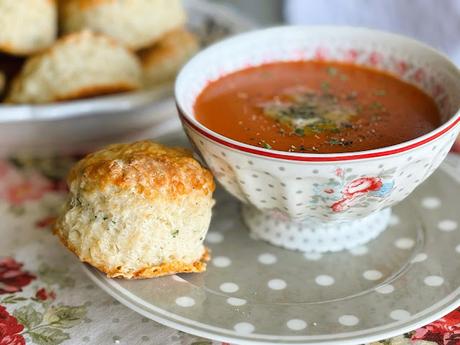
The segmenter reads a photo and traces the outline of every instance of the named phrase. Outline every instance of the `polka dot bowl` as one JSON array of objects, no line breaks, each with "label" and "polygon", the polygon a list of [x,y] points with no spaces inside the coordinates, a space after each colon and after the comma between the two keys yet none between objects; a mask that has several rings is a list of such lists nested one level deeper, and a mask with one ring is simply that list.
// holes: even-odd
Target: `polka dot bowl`
[{"label": "polka dot bowl", "polygon": [[[404,199],[436,169],[447,155],[460,129],[460,72],[447,58],[427,46],[405,37],[367,29],[342,27],[291,27],[287,26],[256,31],[231,38],[208,48],[197,55],[183,68],[176,82],[175,95],[180,117],[189,140],[212,171],[215,177],[226,190],[244,203],[242,217],[255,237],[286,248],[314,252],[337,251],[363,244],[374,238],[386,228],[390,220],[390,207]],[[432,132],[401,144],[374,150],[340,154],[312,154],[275,151],[244,144],[230,139],[208,129],[196,120],[193,107],[196,98],[208,83],[234,71],[271,62],[309,60],[318,60],[348,62],[386,71],[422,89],[434,99],[441,112],[442,124]]]}]

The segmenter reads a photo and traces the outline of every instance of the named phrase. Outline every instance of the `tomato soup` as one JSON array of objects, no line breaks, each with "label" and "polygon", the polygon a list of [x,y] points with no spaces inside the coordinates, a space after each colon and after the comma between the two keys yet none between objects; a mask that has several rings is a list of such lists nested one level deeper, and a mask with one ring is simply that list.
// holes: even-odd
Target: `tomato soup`
[{"label": "tomato soup", "polygon": [[401,143],[428,133],[440,125],[440,115],[436,105],[430,97],[417,88],[389,74],[364,67],[348,64],[313,61],[302,62],[281,62],[245,69],[225,76],[209,84],[198,97],[194,106],[196,119],[206,127],[222,135],[240,142],[269,149],[294,152],[319,153],[336,153],[369,150]]}]

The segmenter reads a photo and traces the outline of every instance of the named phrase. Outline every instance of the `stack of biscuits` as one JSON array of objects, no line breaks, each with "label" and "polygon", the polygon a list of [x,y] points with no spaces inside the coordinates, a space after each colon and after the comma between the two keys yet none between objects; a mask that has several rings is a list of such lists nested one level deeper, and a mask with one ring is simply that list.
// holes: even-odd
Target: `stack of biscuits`
[{"label": "stack of biscuits", "polygon": [[178,70],[198,49],[198,43],[196,37],[185,29],[186,15],[181,0],[0,0],[0,92],[3,96],[3,102],[14,104],[40,104],[92,97],[153,87],[173,80]]}]

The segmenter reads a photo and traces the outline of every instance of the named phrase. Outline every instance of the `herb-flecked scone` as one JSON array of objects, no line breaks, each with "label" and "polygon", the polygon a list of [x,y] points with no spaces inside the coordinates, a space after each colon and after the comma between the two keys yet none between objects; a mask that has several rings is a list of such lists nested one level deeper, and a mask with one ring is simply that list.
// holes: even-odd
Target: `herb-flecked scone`
[{"label": "herb-flecked scone", "polygon": [[27,59],[20,73],[13,81],[6,101],[10,103],[46,103],[69,100],[135,90],[141,87],[141,68],[137,56],[112,38],[86,30],[81,32],[68,35],[61,38],[46,51]]},{"label": "herb-flecked scone", "polygon": [[211,218],[211,210],[214,203],[212,196],[215,186],[212,174],[195,160],[189,150],[178,148],[170,148],[148,141],[142,141],[129,144],[116,144],[89,155],[75,165],[68,176],[69,196],[62,214],[57,221],[54,230],[65,246],[77,255],[81,261],[89,263],[111,277],[121,277],[131,279],[156,277],[170,274],[188,272],[203,272],[206,268],[206,262],[209,258],[208,252],[203,243]]},{"label": "herb-flecked scone", "polygon": [[185,24],[186,16],[181,0],[125,0],[121,1],[107,0],[61,0],[59,4],[61,29],[66,33],[87,29],[103,33],[112,37],[131,49],[139,49],[151,45],[166,33]]},{"label": "herb-flecked scone", "polygon": [[0,51],[15,55],[27,55],[35,53],[46,48],[52,44],[56,37],[57,31],[57,9],[55,0],[0,0]]}]

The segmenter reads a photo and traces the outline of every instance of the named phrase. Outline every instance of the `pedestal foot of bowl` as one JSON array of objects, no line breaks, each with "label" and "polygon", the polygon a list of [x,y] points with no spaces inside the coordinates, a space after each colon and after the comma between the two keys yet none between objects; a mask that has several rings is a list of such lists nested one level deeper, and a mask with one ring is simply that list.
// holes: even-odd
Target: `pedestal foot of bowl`
[{"label": "pedestal foot of bowl", "polygon": [[297,250],[305,252],[334,252],[352,248],[366,243],[375,238],[387,228],[391,214],[391,209],[389,208],[373,213],[367,217],[347,222],[325,224],[317,221],[310,221],[296,222],[288,220],[283,220],[273,216],[269,213],[264,213],[253,207],[248,205],[243,205],[242,210],[243,220],[248,227],[253,238],[264,240],[274,245],[286,248],[292,250]]}]

